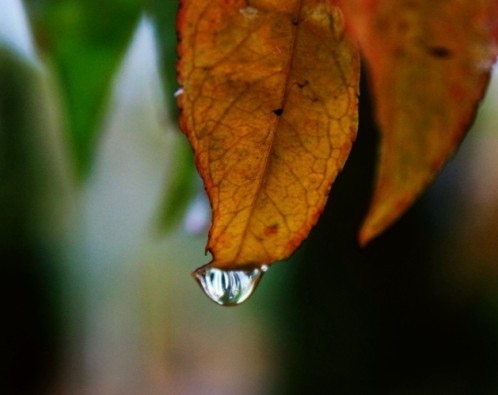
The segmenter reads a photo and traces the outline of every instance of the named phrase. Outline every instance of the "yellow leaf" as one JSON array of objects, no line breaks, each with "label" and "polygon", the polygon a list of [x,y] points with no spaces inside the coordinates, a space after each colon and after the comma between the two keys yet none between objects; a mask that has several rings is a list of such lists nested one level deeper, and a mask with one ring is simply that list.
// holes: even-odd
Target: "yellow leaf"
[{"label": "yellow leaf", "polygon": [[360,233],[360,242],[364,244],[380,233],[400,217],[434,178],[437,173],[456,148],[473,120],[478,102],[484,93],[497,49],[494,38],[498,16],[496,0],[442,0],[438,1],[416,0],[409,1],[391,0],[346,0],[342,3],[351,28],[358,38],[362,52],[368,64],[376,108],[376,115],[381,131],[380,159],[374,196],[369,212]]},{"label": "yellow leaf", "polygon": [[255,267],[288,257],[308,234],[324,207],[331,184],[347,158],[357,130],[357,99],[359,62],[356,49],[345,36],[343,16],[335,1],[299,0],[257,0],[249,2],[241,0],[183,0],[177,24],[180,38],[178,73],[183,89],[178,101],[182,111],[181,124],[195,152],[196,165],[203,179],[212,206],[213,216],[207,248],[213,255],[212,267],[230,269]]}]

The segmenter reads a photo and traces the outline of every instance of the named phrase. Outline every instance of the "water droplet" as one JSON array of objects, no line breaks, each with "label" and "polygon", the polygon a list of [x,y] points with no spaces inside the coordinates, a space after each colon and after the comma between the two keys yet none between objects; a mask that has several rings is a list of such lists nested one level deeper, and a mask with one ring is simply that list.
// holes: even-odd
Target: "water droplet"
[{"label": "water droplet", "polygon": [[195,278],[207,296],[216,303],[223,306],[234,306],[242,303],[250,297],[256,288],[264,272],[269,268],[265,264],[261,268],[257,268],[244,270],[224,270],[212,267],[208,264],[197,269],[193,274]]},{"label": "water droplet", "polygon": [[176,98],[183,94],[184,92],[184,91],[183,87],[179,87],[174,93],[174,97]]}]

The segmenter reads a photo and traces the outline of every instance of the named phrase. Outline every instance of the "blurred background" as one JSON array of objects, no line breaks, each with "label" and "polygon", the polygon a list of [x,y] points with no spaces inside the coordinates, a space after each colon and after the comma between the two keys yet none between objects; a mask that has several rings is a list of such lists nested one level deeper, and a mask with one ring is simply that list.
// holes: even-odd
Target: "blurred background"
[{"label": "blurred background", "polygon": [[242,306],[224,309],[207,300],[189,274],[210,259],[203,254],[210,218],[209,206],[195,172],[190,148],[177,126],[175,63],[175,16],[178,2],[173,0],[0,0],[0,254],[2,265],[2,372],[0,394],[106,395],[157,394],[191,395],[330,394],[498,394],[498,116],[498,79],[493,79],[473,128],[455,156],[424,196],[395,226],[364,249],[357,248],[356,233],[367,208],[373,180],[377,137],[366,83],[362,82],[359,135],[348,163],[335,184],[322,219],[291,260],[272,266],[254,296]]}]

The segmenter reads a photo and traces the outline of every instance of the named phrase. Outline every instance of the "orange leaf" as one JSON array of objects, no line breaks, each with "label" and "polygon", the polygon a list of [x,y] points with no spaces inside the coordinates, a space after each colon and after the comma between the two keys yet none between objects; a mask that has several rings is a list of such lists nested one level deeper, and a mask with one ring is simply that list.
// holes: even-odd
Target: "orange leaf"
[{"label": "orange leaf", "polygon": [[357,130],[357,98],[359,63],[356,48],[345,38],[343,16],[334,1],[302,0],[257,0],[249,2],[242,0],[183,0],[177,25],[180,34],[178,74],[184,92],[178,97],[182,113],[181,124],[194,150],[197,167],[203,179],[211,202],[213,217],[207,248],[213,255],[212,267],[228,269],[255,267],[288,257],[308,234],[324,207],[331,184],[347,158]]},{"label": "orange leaf", "polygon": [[357,37],[369,68],[376,108],[376,115],[381,131],[382,140],[375,192],[371,207],[360,233],[360,242],[364,244],[377,235],[400,217],[432,180],[457,147],[473,120],[477,105],[484,93],[497,49],[494,39],[498,14],[495,0],[451,0],[437,1],[415,0],[410,1],[390,0],[343,0],[347,20]]}]

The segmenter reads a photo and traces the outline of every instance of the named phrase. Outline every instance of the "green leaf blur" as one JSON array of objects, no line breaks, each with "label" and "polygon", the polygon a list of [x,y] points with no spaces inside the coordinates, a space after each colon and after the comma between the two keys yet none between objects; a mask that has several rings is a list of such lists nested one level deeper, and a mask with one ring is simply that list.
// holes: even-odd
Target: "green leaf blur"
[{"label": "green leaf blur", "polygon": [[98,0],[75,1],[67,0],[43,0],[26,3],[30,14],[37,44],[43,55],[53,67],[57,76],[65,107],[72,151],[76,164],[78,175],[83,176],[88,168],[107,95],[112,77],[132,34],[140,13],[140,3],[134,0],[112,0],[103,2]]},{"label": "green leaf blur", "polygon": [[[178,110],[174,93],[179,88],[177,83],[176,70],[174,66],[177,57],[176,48],[177,43],[176,28],[176,15],[179,4],[178,0],[144,0],[145,8],[152,18],[155,27],[158,46],[159,64],[167,105],[172,118],[175,122],[178,117]],[[182,217],[188,204],[195,192],[194,182],[196,173],[191,149],[186,140],[177,142],[177,165],[170,184],[169,193],[164,196],[158,215],[157,229],[161,232],[168,232]]]}]

